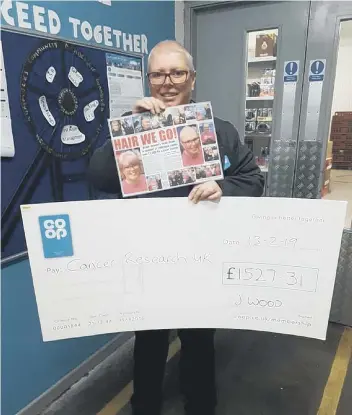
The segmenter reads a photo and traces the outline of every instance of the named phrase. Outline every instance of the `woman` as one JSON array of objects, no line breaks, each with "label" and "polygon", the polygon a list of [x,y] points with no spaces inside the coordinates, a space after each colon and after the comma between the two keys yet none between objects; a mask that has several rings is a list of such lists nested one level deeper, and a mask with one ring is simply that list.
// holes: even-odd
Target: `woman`
[{"label": "woman", "polygon": [[115,137],[121,136],[124,135],[124,132],[122,128],[120,120],[115,120],[111,121],[111,128],[112,136]]},{"label": "woman", "polygon": [[147,191],[147,184],[145,176],[142,172],[141,166],[141,162],[136,153],[130,150],[123,153],[119,156],[119,162],[120,170],[122,177],[122,189],[124,194],[132,194],[139,193]]}]

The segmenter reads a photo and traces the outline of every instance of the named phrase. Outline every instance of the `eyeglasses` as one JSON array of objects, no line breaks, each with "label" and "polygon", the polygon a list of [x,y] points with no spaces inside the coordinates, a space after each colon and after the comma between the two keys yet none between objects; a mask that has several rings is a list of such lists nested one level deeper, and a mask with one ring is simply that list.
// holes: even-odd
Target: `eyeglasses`
[{"label": "eyeglasses", "polygon": [[167,76],[173,84],[179,84],[183,83],[187,81],[189,75],[189,71],[183,70],[175,70],[169,73],[159,72],[152,72],[147,74],[150,83],[154,85],[162,85],[165,83]]},{"label": "eyeglasses", "polygon": [[131,164],[123,166],[121,167],[124,169],[129,170],[134,169],[138,167],[139,167],[139,163],[133,163],[135,164]]},{"label": "eyeglasses", "polygon": [[191,145],[192,144],[196,144],[200,139],[199,137],[195,137],[195,138],[185,141],[181,141],[182,143],[183,144],[187,146]]}]

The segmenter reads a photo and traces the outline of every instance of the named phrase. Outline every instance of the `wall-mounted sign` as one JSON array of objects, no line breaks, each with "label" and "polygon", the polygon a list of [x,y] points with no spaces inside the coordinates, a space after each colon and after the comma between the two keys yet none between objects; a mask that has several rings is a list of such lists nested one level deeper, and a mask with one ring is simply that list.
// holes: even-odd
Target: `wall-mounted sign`
[{"label": "wall-mounted sign", "polygon": [[15,153],[14,141],[12,129],[10,109],[8,95],[7,82],[6,78],[6,74],[3,55],[2,44],[0,39],[0,72],[1,100],[0,104],[1,134],[1,157],[14,157]]},{"label": "wall-mounted sign", "polygon": [[297,82],[298,78],[299,66],[299,61],[287,61],[286,63],[285,61],[284,77],[284,81],[285,83],[290,82]]},{"label": "wall-mounted sign", "polygon": [[[100,24],[95,20],[95,16],[91,16],[91,19],[83,19],[76,16],[68,16],[64,14],[59,6],[59,2],[50,2],[53,6],[57,6],[57,10],[51,9],[37,5],[32,2],[12,1],[1,1],[0,26],[16,27],[37,32],[42,34],[47,33],[54,36],[74,38],[80,41],[98,44],[119,49],[128,53],[130,52],[148,54],[148,41],[147,36],[143,33],[130,33],[134,31],[124,32],[118,28]],[[108,3],[104,0],[104,4]]]},{"label": "wall-mounted sign", "polygon": [[284,71],[283,78],[284,82],[283,93],[283,98],[281,124],[280,139],[283,140],[288,141],[292,139],[292,134],[294,114],[295,104],[296,89],[299,76],[300,61],[286,61],[284,67]]},{"label": "wall-mounted sign", "polygon": [[325,60],[314,60],[310,62],[309,82],[313,82],[322,81],[324,80],[325,70]]},{"label": "wall-mounted sign", "polygon": [[309,87],[307,107],[307,115],[305,129],[305,133],[303,139],[305,141],[316,141],[317,139],[318,126],[320,111],[322,92],[324,79],[325,75],[326,59],[315,59],[310,61],[309,72]]}]

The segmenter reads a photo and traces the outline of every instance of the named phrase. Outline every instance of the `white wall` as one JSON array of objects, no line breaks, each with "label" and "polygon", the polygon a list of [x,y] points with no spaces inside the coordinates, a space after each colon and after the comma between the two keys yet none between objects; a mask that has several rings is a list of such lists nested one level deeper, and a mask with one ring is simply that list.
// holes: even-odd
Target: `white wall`
[{"label": "white wall", "polygon": [[352,20],[341,23],[340,38],[335,81],[332,108],[332,115],[337,111],[352,111]]}]

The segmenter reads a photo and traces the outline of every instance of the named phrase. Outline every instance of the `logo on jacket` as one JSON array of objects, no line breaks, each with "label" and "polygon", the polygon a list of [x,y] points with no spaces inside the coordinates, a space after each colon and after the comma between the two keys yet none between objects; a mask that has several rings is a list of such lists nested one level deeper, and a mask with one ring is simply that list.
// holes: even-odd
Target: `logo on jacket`
[{"label": "logo on jacket", "polygon": [[227,155],[225,155],[224,160],[224,170],[227,170],[231,165],[231,164]]},{"label": "logo on jacket", "polygon": [[44,256],[46,258],[54,258],[72,256],[73,254],[73,248],[71,231],[69,215],[65,214],[60,215],[50,216],[40,216],[39,220]]}]

